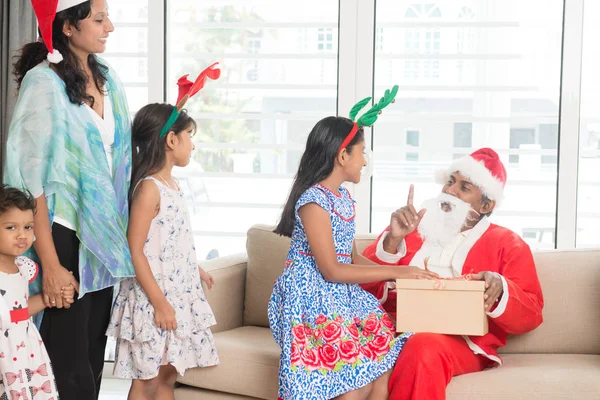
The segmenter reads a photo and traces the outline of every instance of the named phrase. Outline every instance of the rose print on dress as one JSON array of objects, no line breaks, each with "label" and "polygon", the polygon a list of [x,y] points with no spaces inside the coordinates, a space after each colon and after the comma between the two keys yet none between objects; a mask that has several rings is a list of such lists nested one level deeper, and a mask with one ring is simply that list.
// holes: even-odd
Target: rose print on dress
[{"label": "rose print on dress", "polygon": [[306,322],[294,324],[292,329],[291,362],[293,371],[303,367],[308,371],[318,370],[323,374],[341,369],[345,365],[356,366],[361,365],[366,357],[371,360],[381,360],[390,349],[395,339],[394,326],[389,316],[384,313],[377,314],[373,313],[363,320],[346,322],[338,315],[329,318],[322,314],[317,317],[313,326]]}]

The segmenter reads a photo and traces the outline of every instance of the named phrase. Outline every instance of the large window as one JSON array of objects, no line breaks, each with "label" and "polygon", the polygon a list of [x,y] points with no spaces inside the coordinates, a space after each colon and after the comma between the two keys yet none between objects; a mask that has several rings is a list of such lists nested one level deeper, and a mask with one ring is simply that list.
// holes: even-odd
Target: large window
[{"label": "large window", "polygon": [[388,222],[390,212],[401,204],[410,183],[416,184],[416,201],[435,195],[440,187],[433,182],[434,171],[478,148],[488,146],[496,149],[509,169],[505,203],[493,213],[493,221],[515,230],[534,248],[599,246],[600,242],[600,176],[597,172],[600,165],[600,80],[595,78],[600,64],[594,41],[600,32],[600,3],[589,0],[438,0],[167,0],[110,1],[110,12],[116,26],[105,55],[125,83],[132,113],[148,102],[176,100],[176,79],[184,74],[194,75],[211,63],[219,60],[223,73],[219,82],[212,82],[187,106],[199,125],[192,165],[177,171],[188,197],[200,260],[245,250],[245,231],[254,223],[275,224],[291,183],[310,128],[323,116],[335,114],[346,115],[354,101],[373,93],[376,97],[393,84],[401,85],[397,100],[366,136],[373,149],[373,175],[351,189],[358,202],[357,232],[379,232]]},{"label": "large window", "polygon": [[586,0],[585,5],[583,32],[583,47],[581,89],[581,104],[579,134],[578,194],[577,199],[577,247],[600,247],[600,77],[598,73],[600,69],[600,53],[597,47],[597,39],[600,35],[600,1]]},{"label": "large window", "polygon": [[[375,48],[375,97],[392,84],[398,84],[400,88],[397,100],[375,126],[373,136],[374,169],[371,211],[371,231],[378,232],[388,224],[391,210],[401,206],[411,182],[416,185],[415,194],[417,202],[437,194],[441,187],[433,181],[435,170],[449,165],[453,159],[467,154],[480,147],[492,147],[497,150],[509,171],[504,204],[493,213],[493,221],[508,227],[524,237],[533,248],[550,248],[555,246],[558,127],[561,76],[562,0],[501,1],[489,0],[402,1],[398,0],[377,0],[376,5],[376,29],[385,32],[385,38],[405,38],[394,48],[386,45],[385,51]],[[418,132],[418,141],[402,138],[402,132]]]},{"label": "large window", "polygon": [[204,90],[186,106],[197,121],[196,149],[190,166],[177,172],[188,195],[198,255],[202,259],[244,251],[247,228],[256,223],[274,224],[280,213],[301,156],[308,133],[317,120],[336,113],[338,68],[338,0],[277,1],[222,1],[172,0],[168,2],[167,19],[166,93],[168,101],[174,102],[177,96],[176,80],[182,75],[190,74],[192,79],[206,66],[218,61],[222,69],[221,78],[216,82],[208,82]]}]

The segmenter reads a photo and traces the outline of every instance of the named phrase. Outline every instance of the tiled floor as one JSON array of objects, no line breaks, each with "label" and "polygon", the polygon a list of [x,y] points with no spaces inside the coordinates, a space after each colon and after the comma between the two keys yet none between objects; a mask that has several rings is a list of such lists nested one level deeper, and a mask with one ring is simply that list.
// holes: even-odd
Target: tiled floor
[{"label": "tiled floor", "polygon": [[113,378],[105,378],[102,383],[100,396],[99,400],[126,400],[129,389],[130,384],[130,380],[125,380]]}]

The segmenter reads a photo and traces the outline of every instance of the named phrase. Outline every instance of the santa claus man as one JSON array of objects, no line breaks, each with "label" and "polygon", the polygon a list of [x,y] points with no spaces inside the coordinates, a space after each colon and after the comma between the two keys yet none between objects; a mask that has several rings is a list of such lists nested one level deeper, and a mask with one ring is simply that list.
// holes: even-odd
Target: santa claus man
[{"label": "santa claus man", "polygon": [[[418,333],[409,338],[400,355],[390,380],[390,400],[417,399],[446,399],[445,390],[452,376],[479,371],[489,367],[503,364],[496,350],[505,345],[508,334],[522,334],[532,330],[542,323],[543,298],[531,250],[518,235],[507,229],[491,223],[488,218],[501,201],[506,180],[506,171],[498,156],[492,149],[483,148],[453,163],[451,167],[439,176],[443,189],[437,197],[426,202],[419,212],[413,205],[414,188],[411,184],[407,205],[392,213],[389,227],[362,254],[378,264],[425,267],[443,277],[448,277],[472,274],[472,279],[486,281],[485,306],[488,317],[489,331],[485,336],[459,336],[425,333]],[[376,296],[391,315],[395,317],[396,295],[393,282],[377,282],[362,286]]]}]

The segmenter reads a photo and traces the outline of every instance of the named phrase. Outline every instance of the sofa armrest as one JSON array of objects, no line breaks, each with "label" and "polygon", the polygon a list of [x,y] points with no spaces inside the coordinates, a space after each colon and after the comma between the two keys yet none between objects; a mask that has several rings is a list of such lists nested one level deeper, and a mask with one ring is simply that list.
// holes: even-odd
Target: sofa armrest
[{"label": "sofa armrest", "polygon": [[247,255],[242,253],[234,255],[221,257],[201,262],[201,267],[213,276],[215,283],[210,291],[203,285],[204,291],[208,302],[212,309],[218,324],[211,328],[213,333],[230,330],[242,326],[245,294],[245,287],[247,264]]}]

